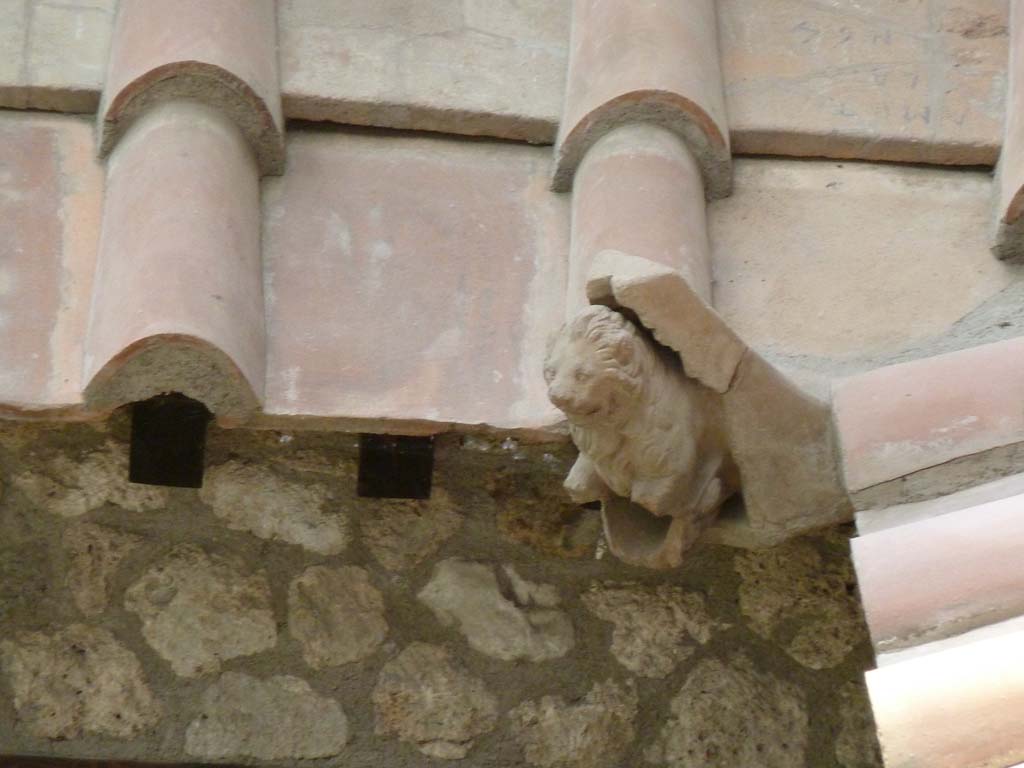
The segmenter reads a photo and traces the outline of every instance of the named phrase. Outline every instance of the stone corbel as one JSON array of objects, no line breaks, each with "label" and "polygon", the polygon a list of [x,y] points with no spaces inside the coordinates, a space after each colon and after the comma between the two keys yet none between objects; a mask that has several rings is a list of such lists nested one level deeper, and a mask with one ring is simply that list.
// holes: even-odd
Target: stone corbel
[{"label": "stone corbel", "polygon": [[564,484],[577,503],[602,502],[607,542],[613,553],[627,562],[657,568],[679,566],[683,556],[713,520],[722,503],[738,489],[739,479],[728,448],[720,394],[684,374],[678,358],[651,340],[644,331],[622,313],[598,304],[581,310],[554,338],[544,369],[550,400],[567,415],[571,435],[580,453]]},{"label": "stone corbel", "polygon": [[[590,267],[586,293],[592,304],[571,317],[554,338],[545,369],[550,400],[565,413],[581,458],[565,482],[576,501],[601,501],[606,535],[611,552],[630,564],[661,568],[678,566],[699,537],[740,546],[768,546],[792,536],[850,519],[852,511],[842,480],[830,405],[805,393],[736,336],[714,309],[695,297],[680,272],[625,253],[610,251],[599,253]],[[741,513],[714,520],[724,503],[742,489]]]}]

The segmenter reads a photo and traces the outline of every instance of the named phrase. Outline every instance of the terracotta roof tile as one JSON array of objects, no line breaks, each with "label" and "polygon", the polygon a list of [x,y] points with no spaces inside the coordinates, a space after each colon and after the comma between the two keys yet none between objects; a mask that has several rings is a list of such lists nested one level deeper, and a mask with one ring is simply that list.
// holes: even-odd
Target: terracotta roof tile
[{"label": "terracotta roof tile", "polygon": [[[58,260],[41,265],[17,260],[10,273],[37,286],[30,303],[20,294],[5,353],[11,361],[1,396],[7,410],[93,417],[165,390],[182,391],[206,403],[222,420],[262,426],[285,423],[432,433],[450,427],[516,429],[554,435],[559,421],[538,374],[546,333],[585,300],[627,307],[680,356],[687,371],[723,395],[731,443],[743,477],[749,524],[765,541],[850,517],[840,465],[854,494],[964,456],[1019,442],[1017,341],[874,371],[838,388],[835,426],[829,403],[798,386],[777,360],[755,350],[715,306],[705,193],[724,191],[731,171],[713,3],[640,3],[628,8],[578,0],[568,99],[556,161],[564,180],[576,172],[572,200],[545,189],[549,151],[520,146],[344,131],[295,130],[287,149],[295,170],[276,180],[260,176],[282,168],[284,142],[275,48],[277,16],[272,2],[124,0],[117,16],[100,118],[107,167],[102,240],[95,246],[99,181],[94,164],[80,161],[81,128],[52,129],[53,146],[15,130],[22,151],[38,154],[37,165],[12,159],[19,175],[33,179],[39,196],[32,210],[7,200],[13,217],[41,217],[31,237]],[[500,17],[478,2],[440,4],[432,12],[391,1],[380,7],[349,3],[350,12],[383,13],[430,38],[467,22],[508,32],[547,16]],[[304,16],[308,34],[336,23],[317,6],[294,1],[281,6]],[[866,191],[903,170],[871,175],[853,198],[868,208]],[[906,180],[896,194],[937,204]],[[542,32],[553,46],[561,28],[557,20]],[[970,379],[979,366],[989,372],[980,385]],[[461,95],[446,94],[455,115]],[[45,339],[52,354],[35,358]],[[918,443],[937,429],[942,439]]]},{"label": "terracotta roof tile", "polygon": [[116,0],[0,0],[0,106],[89,113],[96,110],[102,88],[107,54]]},{"label": "terracotta roof tile", "polygon": [[1024,494],[1024,475],[1019,474],[1002,478],[996,481],[973,486],[947,495],[921,501],[905,503],[889,507],[865,510],[857,513],[857,528],[861,535],[866,535],[894,527],[996,501]]},{"label": "terracotta roof tile", "polygon": [[[1002,138],[1007,45],[1005,0],[942,1],[903,4],[897,14],[888,0],[824,6],[807,0],[717,0],[724,90],[734,152],[974,165],[996,163]],[[492,136],[546,143],[554,141],[564,97],[571,1],[518,3],[511,0],[419,0],[415,3],[299,0],[278,1],[283,103],[287,117]],[[114,0],[1,0],[0,10],[0,106],[94,112],[102,85]],[[25,23],[28,16],[41,7],[47,23]],[[78,38],[69,33],[84,26],[90,33]],[[427,64],[408,77],[413,61]]]},{"label": "terracotta roof tile", "polygon": [[264,243],[267,274],[269,361],[266,410],[269,415],[300,415],[330,418],[401,420],[421,419],[508,427],[539,427],[559,420],[548,401],[540,372],[547,333],[560,322],[564,301],[568,221],[567,201],[546,192],[546,153],[525,148],[434,139],[313,134],[296,136],[290,144],[289,171],[281,180],[268,183]]},{"label": "terracotta roof tile", "polygon": [[859,0],[855,3],[817,2],[813,0],[718,0],[723,73],[734,152],[946,164],[993,165],[1000,152],[1006,79],[1008,3],[1004,0],[934,0],[893,4],[890,0]]},{"label": "terracotta roof tile", "polygon": [[1020,543],[1024,538],[1024,496],[1013,496],[864,535],[853,541],[853,552],[861,594],[872,639],[878,652],[890,651],[954,635],[980,626],[1024,614],[1024,560],[1020,556]]},{"label": "terracotta roof tile", "polygon": [[236,122],[255,149],[263,172],[278,173],[283,169],[283,124],[278,77],[275,4],[273,0],[174,0],[120,0],[116,17],[105,84],[98,117],[101,122],[101,154],[108,154],[133,119],[157,100],[180,98],[195,99],[217,107]]},{"label": "terracotta roof tile", "polygon": [[1024,664],[1019,663],[1024,649],[1024,631],[1017,631],[903,661],[867,673],[867,681],[885,763],[896,768],[1004,768],[1024,760],[1024,719],[1020,715],[1024,708]]},{"label": "terracotta roof tile", "polygon": [[853,493],[957,459],[1024,441],[1024,415],[1020,407],[1020,394],[1024,389],[1024,337],[880,368],[842,381],[835,388],[834,402],[847,486]]},{"label": "terracotta roof tile", "polygon": [[562,105],[570,21],[569,4],[563,0],[535,2],[508,2],[504,0],[374,0],[279,0],[278,7],[281,49],[282,92],[287,115],[296,118],[498,137],[550,144],[555,136],[559,111]]},{"label": "terracotta roof tile", "polygon": [[704,302],[711,302],[711,260],[702,175],[694,157],[681,138],[667,129],[645,123],[629,123],[611,130],[598,140],[583,156],[573,188],[573,242],[570,257],[570,313],[586,298],[586,284],[592,262],[604,250],[619,251],[678,271],[691,290]]},{"label": "terracotta roof tile", "polygon": [[[858,584],[879,668],[866,674],[880,742],[887,766],[934,768],[1004,768],[1024,758],[1024,729],[1020,715],[1024,707],[1024,667],[1019,663],[1024,644],[1024,568],[1019,551],[1024,532],[1024,495],[1019,495],[1024,477],[1019,475],[907,508],[878,513],[889,526],[865,532],[851,543]],[[909,522],[899,523],[908,514],[917,517]]]},{"label": "terracotta roof tile", "polygon": [[554,189],[562,191],[569,189],[577,168],[587,150],[610,129],[631,122],[652,122],[677,132],[687,142],[704,174],[705,192],[711,198],[727,196],[731,185],[731,159],[719,60],[716,7],[713,0],[691,0],[685,3],[666,3],[647,0],[612,4],[598,0],[574,0],[572,33],[565,102],[555,152]]},{"label": "terracotta roof tile", "polygon": [[33,115],[0,114],[0,239],[4,244],[0,271],[0,414],[21,411],[55,414],[81,402],[83,339],[92,288],[102,203],[102,168],[94,159],[92,126],[82,120]]},{"label": "terracotta roof tile", "polygon": [[99,412],[173,389],[203,402],[220,417],[240,418],[256,409],[262,397],[265,368],[264,309],[261,274],[259,173],[251,150],[236,125],[220,111],[193,101],[168,101],[148,108],[130,127],[109,158],[97,276],[85,349],[86,403]]}]

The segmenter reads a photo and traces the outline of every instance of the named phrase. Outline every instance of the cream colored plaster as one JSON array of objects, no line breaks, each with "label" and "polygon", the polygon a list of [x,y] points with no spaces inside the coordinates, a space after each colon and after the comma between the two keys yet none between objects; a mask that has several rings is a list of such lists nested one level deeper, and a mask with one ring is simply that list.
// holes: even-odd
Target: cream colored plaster
[{"label": "cream colored plaster", "polygon": [[990,256],[988,238],[992,185],[988,173],[889,166],[844,162],[746,159],[737,161],[734,196],[708,206],[715,281],[714,306],[748,344],[784,355],[829,357],[838,360],[894,353],[927,338],[945,334],[956,321],[1013,282],[1015,272]]}]

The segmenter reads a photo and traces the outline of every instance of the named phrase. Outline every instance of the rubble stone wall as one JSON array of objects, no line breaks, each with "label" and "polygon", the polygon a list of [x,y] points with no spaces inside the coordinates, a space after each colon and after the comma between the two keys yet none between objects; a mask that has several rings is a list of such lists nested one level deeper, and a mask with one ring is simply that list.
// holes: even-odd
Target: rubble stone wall
[{"label": "rubble stone wall", "polygon": [[597,514],[568,503],[559,484],[574,456],[566,447],[452,435],[437,438],[433,494],[425,501],[358,498],[358,442],[353,434],[210,430],[204,488],[198,491],[127,483],[127,420],[121,415],[106,425],[40,426],[8,423],[0,427],[0,755],[49,755],[66,757],[325,766],[523,766],[591,768],[650,765],[746,768],[868,768],[881,765],[861,675],[872,659],[848,552],[848,530],[836,529],[759,552],[704,545],[678,571],[658,572],[627,567],[605,552]]}]

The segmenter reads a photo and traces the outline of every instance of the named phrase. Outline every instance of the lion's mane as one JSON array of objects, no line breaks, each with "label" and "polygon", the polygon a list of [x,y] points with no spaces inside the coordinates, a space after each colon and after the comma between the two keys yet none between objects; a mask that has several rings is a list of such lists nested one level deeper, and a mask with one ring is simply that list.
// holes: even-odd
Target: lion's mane
[{"label": "lion's mane", "polygon": [[619,496],[629,497],[633,480],[638,477],[662,477],[688,471],[696,461],[693,432],[702,416],[699,409],[689,409],[692,413],[679,413],[680,396],[670,390],[700,386],[685,379],[680,366],[672,361],[628,319],[620,313],[603,306],[592,306],[581,312],[563,330],[569,336],[567,348],[579,350],[581,342],[586,345],[586,353],[600,364],[600,375],[612,378],[625,404],[613,419],[595,424],[581,425],[570,422],[570,432],[578,448],[589,457],[610,489]]}]

